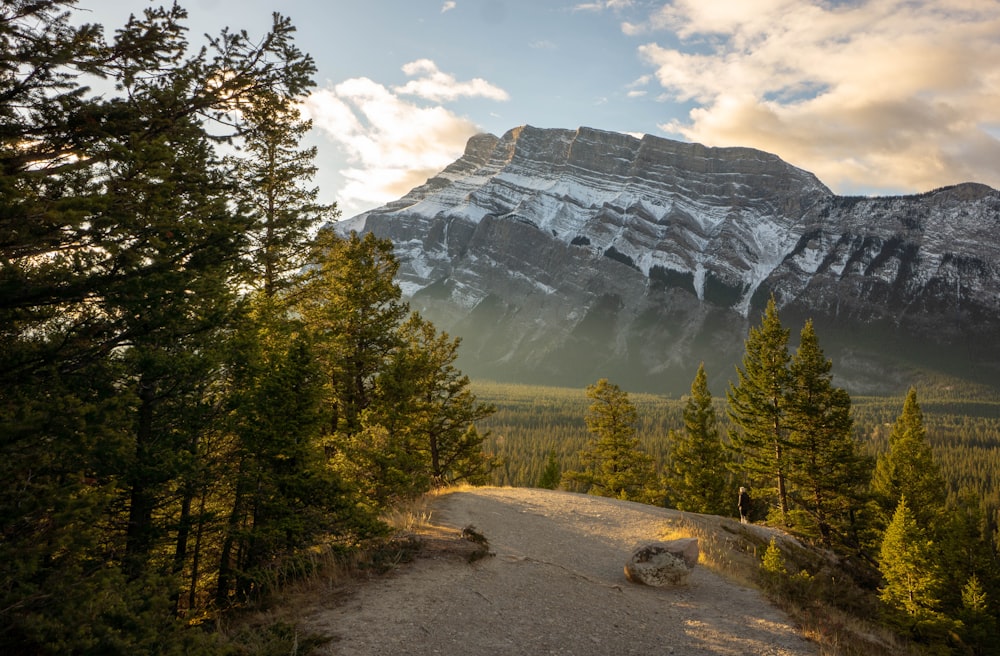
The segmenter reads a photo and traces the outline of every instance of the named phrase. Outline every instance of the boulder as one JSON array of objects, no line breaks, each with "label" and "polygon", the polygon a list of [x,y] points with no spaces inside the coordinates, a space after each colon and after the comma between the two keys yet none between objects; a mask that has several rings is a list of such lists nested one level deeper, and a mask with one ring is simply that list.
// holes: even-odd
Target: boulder
[{"label": "boulder", "polygon": [[685,538],[664,542],[651,543],[635,550],[626,564],[624,570],[626,578],[631,582],[654,586],[680,585],[684,583],[698,561],[699,549],[697,538]]}]

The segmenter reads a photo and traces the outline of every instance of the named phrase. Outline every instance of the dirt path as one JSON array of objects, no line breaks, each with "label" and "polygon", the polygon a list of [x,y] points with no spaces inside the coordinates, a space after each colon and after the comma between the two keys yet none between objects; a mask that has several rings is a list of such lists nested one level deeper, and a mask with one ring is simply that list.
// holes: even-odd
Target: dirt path
[{"label": "dirt path", "polygon": [[508,656],[640,654],[793,656],[818,654],[816,646],[799,637],[783,614],[766,603],[756,591],[733,585],[703,567],[696,568],[686,587],[670,589],[634,585],[625,580],[622,567],[635,545],[656,540],[674,511],[586,495],[517,488],[481,488],[445,495],[434,501],[432,522],[456,530],[472,525],[489,540],[493,555],[469,565],[455,558],[421,559],[396,574],[360,587],[345,601],[304,618],[309,629],[337,636],[322,653],[352,655],[487,655]]}]

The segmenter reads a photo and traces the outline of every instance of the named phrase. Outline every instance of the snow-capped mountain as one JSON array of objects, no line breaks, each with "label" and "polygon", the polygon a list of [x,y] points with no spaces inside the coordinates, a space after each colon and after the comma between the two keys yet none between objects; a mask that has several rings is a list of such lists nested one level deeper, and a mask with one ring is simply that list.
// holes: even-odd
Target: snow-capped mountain
[{"label": "snow-capped mountain", "polygon": [[398,280],[411,306],[463,341],[461,365],[469,374],[583,386],[603,376],[635,388],[683,392],[701,360],[716,378],[729,379],[742,354],[744,338],[770,294],[777,298],[784,324],[796,335],[806,317],[811,319],[842,383],[860,390],[906,385],[905,373],[915,368],[973,375],[1000,383],[1000,348],[992,344],[1000,324],[1000,193],[984,185],[966,184],[908,197],[857,198],[836,196],[812,174],[789,165],[774,155],[747,148],[712,148],[649,136],[641,138],[591,129],[565,130],[519,127],[499,138],[484,134],[471,138],[463,157],[401,199],[343,222],[338,229],[368,231],[393,240],[402,265]]}]

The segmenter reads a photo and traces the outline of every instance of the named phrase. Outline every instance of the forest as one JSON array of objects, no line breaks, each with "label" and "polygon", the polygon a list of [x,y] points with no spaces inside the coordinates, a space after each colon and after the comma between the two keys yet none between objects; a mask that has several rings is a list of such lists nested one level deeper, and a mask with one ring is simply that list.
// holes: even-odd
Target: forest
[{"label": "forest", "polygon": [[327,229],[340,213],[316,200],[314,150],[300,145],[309,128],[296,103],[313,86],[314,62],[294,44],[294,25],[277,13],[263,38],[228,30],[192,46],[181,7],[150,7],[117,30],[73,22],[74,0],[11,0],[0,6],[0,496],[0,651],[6,654],[248,654],[251,648],[216,630],[232,614],[260,603],[288,581],[309,577],[327,560],[354,554],[389,537],[386,513],[432,490],[460,483],[550,487],[734,517],[739,486],[753,493],[749,521],[767,521],[875,572],[884,621],[934,653],[996,653],[1000,569],[997,565],[999,398],[962,392],[925,394],[915,386],[904,398],[852,398],[839,386],[809,322],[793,352],[773,300],[746,340],[746,356],[722,398],[709,393],[704,368],[692,373],[691,395],[678,399],[628,393],[604,378],[580,391],[473,382],[456,367],[461,342],[410,310],[395,280],[398,267],[391,242]]},{"label": "forest", "polygon": [[[484,446],[497,460],[497,467],[490,472],[490,483],[494,485],[537,486],[551,452],[562,468],[579,468],[579,455],[589,438],[584,419],[589,402],[583,389],[564,388],[473,380],[472,389],[480,399],[496,407],[495,413],[479,422],[478,426],[488,433]],[[955,501],[961,489],[972,489],[982,501],[984,511],[996,526],[1000,518],[1000,397],[975,400],[957,392],[950,396],[936,396],[920,400],[928,435],[934,454],[945,475],[949,501]],[[654,457],[661,468],[669,456],[669,431],[683,429],[683,409],[686,399],[639,392],[628,395],[638,412],[637,435],[641,448]],[[852,396],[853,435],[865,453],[874,456],[887,450],[889,430],[903,406],[904,397]],[[716,397],[713,401],[724,436],[735,428],[725,413],[725,399]],[[734,489],[729,514],[736,514]]]},{"label": "forest", "polygon": [[309,127],[296,103],[312,85],[313,60],[295,47],[291,22],[275,13],[272,30],[261,38],[228,29],[197,48],[189,44],[182,7],[149,8],[109,35],[102,26],[72,23],[73,1],[15,0],[0,7],[0,414],[0,652],[6,654],[249,654],[247,646],[214,629],[226,614],[259,603],[283,584],[387,537],[386,509],[438,486],[484,481],[488,469],[475,423],[493,410],[472,395],[467,378],[453,365],[459,343],[408,309],[394,280],[398,266],[390,242],[325,230],[339,212],[316,201],[314,150],[299,144]]}]

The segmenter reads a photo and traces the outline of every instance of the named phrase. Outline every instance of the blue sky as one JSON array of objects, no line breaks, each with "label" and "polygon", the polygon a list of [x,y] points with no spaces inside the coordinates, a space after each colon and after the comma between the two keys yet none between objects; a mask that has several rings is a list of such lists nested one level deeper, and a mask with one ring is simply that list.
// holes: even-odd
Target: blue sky
[{"label": "blue sky", "polygon": [[[275,10],[293,19],[299,46],[315,58],[317,89],[302,105],[315,124],[308,142],[319,147],[317,183],[325,201],[337,201],[345,217],[399,197],[461,155],[467,138],[480,130],[499,135],[521,124],[569,129],[582,126],[698,142],[715,146],[749,146],[776,153],[788,162],[815,173],[836,192],[847,194],[913,193],[963,181],[978,181],[1000,188],[1000,3],[993,0],[346,0],[180,0],[188,12],[192,38],[228,27],[263,35]],[[113,28],[152,3],[143,0],[79,0],[86,19]]]}]

